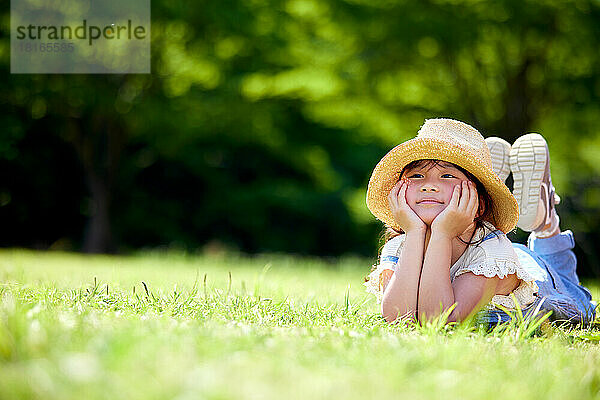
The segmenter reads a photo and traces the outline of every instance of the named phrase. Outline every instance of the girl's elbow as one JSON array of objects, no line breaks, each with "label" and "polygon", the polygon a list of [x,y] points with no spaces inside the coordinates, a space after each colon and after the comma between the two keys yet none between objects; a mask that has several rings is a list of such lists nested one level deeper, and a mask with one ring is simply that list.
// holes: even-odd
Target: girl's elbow
[{"label": "girl's elbow", "polygon": [[430,322],[436,319],[441,318],[445,318],[445,324],[459,322],[465,318],[465,313],[455,305],[450,307],[444,307],[440,305],[440,306],[437,310],[435,309],[428,310],[424,309],[423,312],[420,312],[419,319],[420,322]]},{"label": "girl's elbow", "polygon": [[381,311],[382,315],[386,321],[386,322],[391,323],[395,321],[397,319],[398,315],[398,308],[393,306],[394,305],[389,304],[389,302],[384,299],[382,302],[381,307]]},{"label": "girl's elbow", "polygon": [[470,308],[464,309],[457,306],[450,314],[447,319],[447,323],[454,322],[452,323],[460,322],[466,320],[470,318],[477,313],[481,309],[477,308]]},{"label": "girl's elbow", "polygon": [[406,310],[402,310],[398,305],[388,301],[384,298],[382,302],[381,312],[386,322],[391,323],[396,323],[400,321],[409,321],[412,319],[414,319],[415,313],[414,311]]},{"label": "girl's elbow", "polygon": [[456,323],[461,321],[463,319],[459,317],[461,316],[453,313],[449,315],[446,321],[446,323]]}]

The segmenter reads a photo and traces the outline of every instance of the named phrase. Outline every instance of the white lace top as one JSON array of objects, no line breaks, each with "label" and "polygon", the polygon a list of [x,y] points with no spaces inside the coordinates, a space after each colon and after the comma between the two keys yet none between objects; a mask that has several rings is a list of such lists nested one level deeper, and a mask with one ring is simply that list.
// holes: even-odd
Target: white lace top
[{"label": "white lace top", "polygon": [[[459,275],[469,272],[479,275],[504,278],[508,275],[516,273],[521,282],[517,288],[512,292],[522,309],[534,301],[538,288],[535,281],[543,273],[533,258],[516,253],[509,239],[500,231],[492,233],[495,229],[492,224],[484,222],[485,227],[477,230],[471,241],[476,242],[485,237],[483,242],[477,245],[469,245],[461,256],[450,268],[450,277],[452,282]],[[367,292],[374,294],[380,304],[383,294],[383,289],[380,282],[380,274],[385,270],[395,271],[397,264],[398,258],[402,251],[405,238],[405,235],[399,235],[389,240],[382,250],[379,263],[369,275],[369,279],[365,284]],[[498,304],[509,309],[515,309],[513,301],[510,295],[494,295],[488,307],[492,308]]]}]

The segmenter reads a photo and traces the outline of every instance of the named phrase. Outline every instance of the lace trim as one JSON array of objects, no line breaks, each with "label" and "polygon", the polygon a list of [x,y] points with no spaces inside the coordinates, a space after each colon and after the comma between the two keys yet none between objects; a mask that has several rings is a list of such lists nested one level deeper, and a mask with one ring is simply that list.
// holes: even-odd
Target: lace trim
[{"label": "lace trim", "polygon": [[[528,306],[534,302],[539,289],[535,281],[523,282],[512,292],[522,309]],[[515,305],[512,298],[510,295],[495,295],[490,302],[490,309],[497,305],[504,307],[511,310],[515,309]]]},{"label": "lace trim", "polygon": [[476,265],[470,265],[462,267],[456,272],[455,277],[456,277],[464,273],[471,272],[477,275],[482,275],[488,278],[497,276],[502,279],[511,274],[516,274],[519,279],[528,282],[535,281],[535,277],[522,267],[520,263],[514,260],[506,259],[495,259],[493,260],[487,259],[486,262]]},{"label": "lace trim", "polygon": [[[380,276],[383,271],[388,270],[394,271],[395,264],[389,263],[384,263],[377,266],[368,276],[369,280],[363,284],[366,288],[367,293],[370,293],[376,296],[377,303],[381,304],[383,293],[383,288],[380,281]],[[539,289],[535,281],[526,281],[522,280],[520,285],[512,292],[513,293],[521,308],[525,308],[535,301],[536,295]],[[488,307],[493,309],[497,304],[510,310],[515,309],[515,305],[510,294],[506,295],[494,295]],[[467,269],[460,270],[458,274],[470,271]],[[489,278],[496,275],[485,276]]]},{"label": "lace trim", "polygon": [[[524,308],[535,301],[535,296],[538,291],[538,287],[533,276],[518,263],[513,260],[503,260],[499,259],[491,260],[487,259],[484,263],[477,265],[471,265],[462,268],[456,273],[455,277],[467,272],[471,272],[477,275],[482,275],[488,278],[496,276],[502,279],[511,274],[516,274],[517,278],[521,280],[521,284],[512,292],[518,302],[520,307]],[[515,309],[515,305],[510,295],[495,295],[488,306],[492,308],[497,304],[511,310]]]}]

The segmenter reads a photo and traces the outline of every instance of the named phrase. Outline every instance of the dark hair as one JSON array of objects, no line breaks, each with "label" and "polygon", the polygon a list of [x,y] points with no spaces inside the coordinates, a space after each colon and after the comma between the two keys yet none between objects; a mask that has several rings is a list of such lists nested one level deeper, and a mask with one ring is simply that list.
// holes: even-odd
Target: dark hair
[{"label": "dark hair", "polygon": [[[493,202],[492,198],[487,191],[482,183],[472,174],[463,168],[455,164],[450,163],[464,174],[471,181],[475,183],[477,192],[479,196],[479,206],[478,213],[481,214],[474,219],[476,230],[483,227],[483,221],[489,221],[496,227],[496,222],[493,211]],[[410,169],[427,167],[432,168],[446,161],[431,159],[420,159],[412,162],[406,165],[399,174],[399,179],[401,179],[405,172]],[[387,227],[382,236],[384,244],[392,238],[404,233],[403,231]],[[480,244],[483,238],[476,242],[465,242],[460,236],[458,239],[465,244],[470,245]]]}]

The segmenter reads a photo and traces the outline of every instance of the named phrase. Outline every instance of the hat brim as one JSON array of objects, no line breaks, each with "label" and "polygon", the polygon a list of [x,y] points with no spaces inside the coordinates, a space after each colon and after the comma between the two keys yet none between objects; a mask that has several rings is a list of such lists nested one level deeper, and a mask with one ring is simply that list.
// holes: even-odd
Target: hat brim
[{"label": "hat brim", "polygon": [[459,166],[470,172],[483,184],[493,201],[493,214],[496,227],[506,233],[515,229],[519,216],[518,203],[508,188],[493,171],[490,167],[486,166],[477,154],[472,154],[462,146],[450,144],[446,141],[441,141],[430,138],[414,138],[395,147],[386,154],[376,166],[369,181],[367,192],[367,206],[374,216],[390,227],[400,231],[400,228],[394,221],[388,202],[388,196],[391,190],[398,181],[401,173],[405,166],[414,161],[424,159],[434,159],[449,162]]}]

